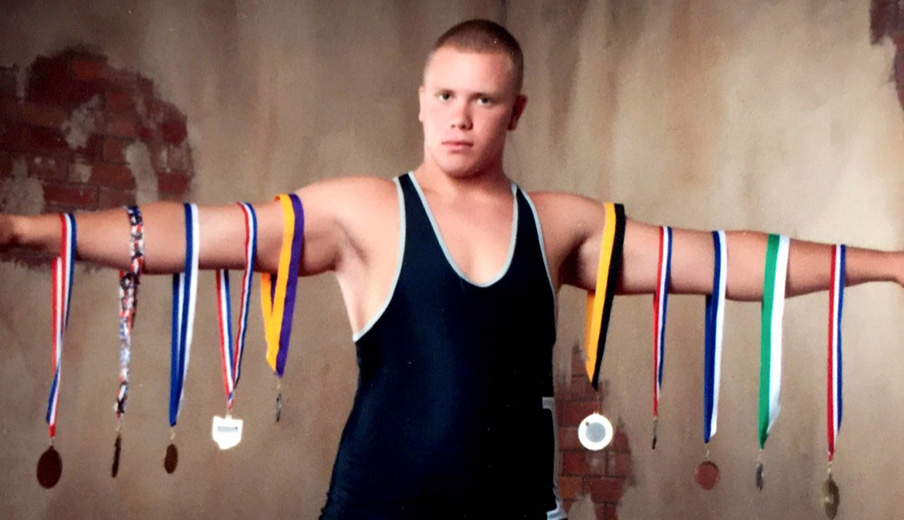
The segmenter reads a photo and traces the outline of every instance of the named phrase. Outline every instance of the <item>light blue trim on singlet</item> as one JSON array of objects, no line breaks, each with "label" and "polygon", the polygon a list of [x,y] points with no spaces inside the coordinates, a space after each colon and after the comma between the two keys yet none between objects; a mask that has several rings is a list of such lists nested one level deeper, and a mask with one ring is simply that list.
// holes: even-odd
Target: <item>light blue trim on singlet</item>
[{"label": "light blue trim on singlet", "polygon": [[557,297],[551,274],[547,257],[545,243],[542,230],[542,226],[540,221],[539,214],[532,200],[526,191],[519,187],[519,188],[527,201],[532,212],[538,235],[540,250],[547,276],[554,303],[554,321],[557,316]]},{"label": "light blue trim on singlet", "polygon": [[503,278],[508,271],[513,259],[515,249],[518,230],[518,208],[516,192],[517,186],[510,181],[513,199],[513,216],[508,256],[500,271],[490,281],[480,284],[473,281],[464,274],[454,260],[443,239],[432,211],[421,188],[418,183],[416,178],[413,173],[409,173],[410,177],[424,208],[440,246],[449,265],[461,279],[477,287],[486,288],[491,286]]},{"label": "light blue trim on singlet", "polygon": [[547,520],[567,520],[567,518],[559,492],[557,484],[557,476],[559,465],[559,460],[558,425],[556,420],[555,405],[555,401],[554,397],[543,397],[542,402],[543,408],[549,411],[552,419],[552,424],[554,444],[554,465],[552,478],[553,490],[556,502],[556,508],[547,512]]},{"label": "light blue trim on singlet", "polygon": [[398,177],[392,179],[396,186],[399,208],[399,229],[398,254],[396,272],[390,289],[381,308],[375,314],[359,331],[354,333],[352,337],[354,343],[362,337],[374,326],[387,309],[393,296],[401,274],[405,247],[406,235],[406,216],[404,199],[401,185]]}]

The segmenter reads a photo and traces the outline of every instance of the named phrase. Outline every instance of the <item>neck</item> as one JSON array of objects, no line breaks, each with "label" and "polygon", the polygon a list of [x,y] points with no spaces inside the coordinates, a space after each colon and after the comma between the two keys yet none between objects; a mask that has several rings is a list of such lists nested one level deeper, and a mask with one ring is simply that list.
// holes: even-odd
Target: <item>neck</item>
[{"label": "neck", "polygon": [[472,196],[506,194],[510,192],[511,188],[510,180],[506,176],[501,166],[474,172],[463,175],[455,175],[447,173],[435,164],[425,161],[413,172],[423,190],[449,196]]}]

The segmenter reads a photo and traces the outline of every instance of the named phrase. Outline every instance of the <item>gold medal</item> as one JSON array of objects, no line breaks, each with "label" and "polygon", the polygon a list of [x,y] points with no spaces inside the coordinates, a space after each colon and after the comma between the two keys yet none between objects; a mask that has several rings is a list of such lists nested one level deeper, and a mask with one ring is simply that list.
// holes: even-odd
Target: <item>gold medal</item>
[{"label": "gold medal", "polygon": [[39,460],[37,466],[37,478],[41,486],[48,489],[54,487],[60,479],[62,471],[62,462],[60,454],[56,451],[52,444],[42,455]]},{"label": "gold medal", "polygon": [[714,488],[718,482],[720,474],[718,466],[714,463],[706,459],[697,466],[695,473],[695,480],[700,487],[705,490],[710,490]]},{"label": "gold medal", "polygon": [[823,499],[823,508],[826,515],[829,519],[834,519],[837,513],[840,501],[840,496],[839,489],[832,477],[830,472],[822,487]]},{"label": "gold medal", "polygon": [[164,467],[167,473],[171,474],[175,471],[178,464],[178,452],[177,448],[174,443],[171,442],[167,447],[164,462]]}]

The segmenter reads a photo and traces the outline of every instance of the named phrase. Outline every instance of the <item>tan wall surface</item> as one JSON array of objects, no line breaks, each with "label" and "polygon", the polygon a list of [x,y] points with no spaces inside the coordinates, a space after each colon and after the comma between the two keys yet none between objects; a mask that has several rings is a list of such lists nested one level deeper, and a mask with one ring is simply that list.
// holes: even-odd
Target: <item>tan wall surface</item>
[{"label": "tan wall surface", "polygon": [[[506,164],[511,175],[531,189],[564,189],[623,202],[634,219],[689,227],[766,229],[805,238],[887,248],[900,247],[904,214],[904,118],[891,81],[892,44],[869,44],[869,12],[866,2],[673,0],[655,3],[591,1],[321,2],[69,2],[2,2],[0,14],[0,65],[26,64],[76,43],[89,43],[109,56],[112,65],[144,74],[187,115],[197,173],[192,199],[204,203],[262,199],[317,179],[345,174],[393,175],[417,165],[421,152],[415,93],[425,52],[436,35],[461,18],[503,16],[526,51],[528,111],[510,142]],[[237,449],[221,453],[209,439],[210,417],[223,412],[212,274],[202,276],[195,341],[178,432],[180,468],[168,476],[161,466],[168,433],[169,279],[145,277],[139,304],[122,466],[118,479],[110,479],[115,420],[111,409],[117,384],[116,274],[108,270],[77,268],[65,354],[56,445],[64,459],[63,479],[51,492],[37,486],[33,468],[47,441],[43,414],[49,383],[49,273],[0,263],[0,518],[315,518],[322,505],[338,438],[355,389],[354,351],[339,292],[329,276],[304,280],[283,392],[287,404],[280,424],[272,425],[273,378],[263,361],[262,329],[256,300],[236,412],[245,422],[245,439]],[[621,422],[631,439],[635,474],[619,509],[620,518],[821,518],[819,487],[825,476],[824,361],[826,297],[822,294],[789,300],[786,311],[783,411],[766,447],[767,488],[755,490],[759,304],[731,303],[727,310],[719,432],[710,444],[723,480],[711,493],[698,490],[691,477],[704,452],[701,432],[702,296],[671,299],[659,448],[650,451],[650,298],[618,298],[602,377],[608,380],[607,414]],[[843,494],[840,518],[894,518],[900,509],[904,459],[895,448],[904,426],[904,382],[896,375],[904,359],[895,325],[904,311],[900,289],[876,284],[847,292],[845,327],[845,416],[834,469]],[[580,294],[562,290],[557,375],[570,371],[569,352],[581,332]],[[589,518],[579,506],[571,518]]]}]

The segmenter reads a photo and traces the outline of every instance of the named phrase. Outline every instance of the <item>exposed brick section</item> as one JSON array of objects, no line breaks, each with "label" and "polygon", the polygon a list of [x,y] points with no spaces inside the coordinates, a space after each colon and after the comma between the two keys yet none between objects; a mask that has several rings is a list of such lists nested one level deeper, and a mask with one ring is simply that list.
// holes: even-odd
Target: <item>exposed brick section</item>
[{"label": "exposed brick section", "polygon": [[871,40],[874,45],[886,37],[890,38],[896,45],[896,53],[893,70],[891,74],[897,86],[897,90],[900,104],[904,107],[904,6],[897,0],[871,0],[870,20]]},{"label": "exposed brick section", "polygon": [[628,436],[617,425],[612,442],[606,449],[596,452],[586,450],[577,439],[578,426],[586,416],[602,407],[605,397],[605,385],[600,393],[593,389],[584,373],[584,363],[580,348],[576,346],[572,359],[573,376],[564,384],[560,384],[556,391],[556,405],[558,425],[558,435],[561,465],[558,477],[559,492],[567,512],[580,498],[589,496],[594,505],[597,520],[618,520],[617,508],[625,488],[633,483],[632,462]]},{"label": "exposed brick section", "polygon": [[[25,67],[18,64],[0,67],[0,182],[37,182],[43,191],[43,200],[35,201],[46,212],[106,209],[135,203],[138,181],[126,159],[126,150],[140,141],[149,152],[159,198],[169,200],[184,200],[189,193],[194,173],[186,116],[174,105],[159,98],[152,81],[135,72],[112,67],[103,53],[84,47],[74,47],[49,57],[39,57]],[[48,257],[23,250],[14,250],[0,255],[0,261],[13,260],[28,265],[46,267]],[[27,178],[13,178],[13,165],[21,162],[26,166]],[[19,83],[22,71],[27,71],[23,97],[19,95]]]}]

